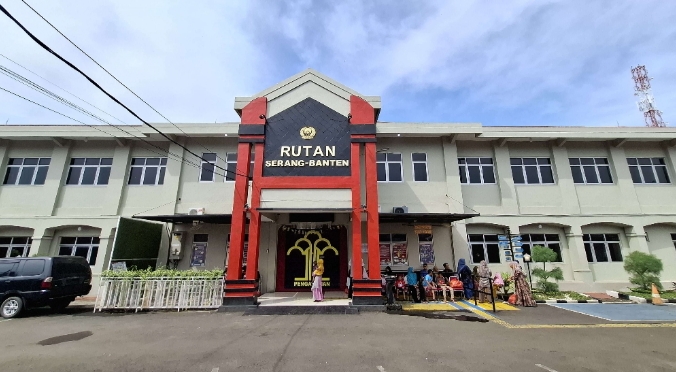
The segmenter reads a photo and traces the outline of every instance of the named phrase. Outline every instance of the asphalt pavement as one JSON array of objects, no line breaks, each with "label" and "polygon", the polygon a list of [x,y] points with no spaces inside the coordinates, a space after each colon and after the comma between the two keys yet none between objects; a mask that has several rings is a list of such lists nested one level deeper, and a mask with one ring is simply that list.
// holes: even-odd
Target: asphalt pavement
[{"label": "asphalt pavement", "polygon": [[676,371],[676,356],[673,345],[674,328],[509,329],[495,323],[428,318],[380,313],[364,313],[357,315],[311,315],[243,316],[237,313],[195,312],[170,312],[92,315],[86,308],[68,310],[67,314],[52,314],[47,310],[32,312],[27,317],[0,322],[0,371],[163,371],[292,371],[296,372],[361,371],[498,371],[507,370],[530,371]]}]

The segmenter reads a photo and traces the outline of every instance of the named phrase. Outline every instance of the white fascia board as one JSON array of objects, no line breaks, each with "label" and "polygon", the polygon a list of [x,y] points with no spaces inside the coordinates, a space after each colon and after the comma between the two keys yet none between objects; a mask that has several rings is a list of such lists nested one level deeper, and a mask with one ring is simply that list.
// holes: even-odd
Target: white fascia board
[{"label": "white fascia board", "polygon": [[526,139],[541,139],[546,140],[556,138],[565,138],[571,140],[579,139],[582,140],[614,140],[620,138],[626,138],[634,140],[664,140],[676,138],[676,128],[670,128],[623,127],[483,127],[483,133],[477,137],[491,139],[503,138]]},{"label": "white fascia board", "polygon": [[482,125],[479,123],[410,123],[380,122],[376,124],[376,130],[377,136],[387,137],[400,135],[407,137],[416,137],[439,136],[458,134],[467,134],[478,135],[482,133]]}]

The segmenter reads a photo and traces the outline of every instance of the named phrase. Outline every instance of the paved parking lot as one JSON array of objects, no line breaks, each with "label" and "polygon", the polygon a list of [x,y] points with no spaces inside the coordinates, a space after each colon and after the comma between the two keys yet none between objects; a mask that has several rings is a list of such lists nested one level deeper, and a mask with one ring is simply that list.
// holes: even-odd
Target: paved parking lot
[{"label": "paved parking lot", "polygon": [[[491,371],[514,370],[530,372],[545,371],[540,365],[559,372],[576,371],[623,371],[627,370],[672,371],[676,368],[676,355],[673,349],[673,328],[653,328],[509,329],[493,322],[486,323],[374,313],[355,315],[314,315],[244,316],[236,313],[188,312],[92,315],[90,311],[73,310],[63,316],[44,310],[30,313],[28,317],[0,322],[0,371],[115,371],[261,371],[327,372],[332,371]],[[547,307],[561,312],[582,315],[552,307]],[[523,313],[527,311],[507,311],[503,314]]]},{"label": "paved parking lot", "polygon": [[676,306],[671,305],[659,306],[648,304],[552,304],[551,306],[566,310],[571,311],[609,321],[642,322],[676,321]]}]

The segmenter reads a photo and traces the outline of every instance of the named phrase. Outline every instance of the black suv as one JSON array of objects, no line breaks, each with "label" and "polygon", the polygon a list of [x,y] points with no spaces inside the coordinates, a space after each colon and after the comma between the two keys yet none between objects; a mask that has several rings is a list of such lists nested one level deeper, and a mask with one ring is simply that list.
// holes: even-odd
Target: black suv
[{"label": "black suv", "polygon": [[56,310],[64,309],[78,296],[82,296],[90,293],[92,273],[88,262],[82,257],[59,256],[55,257],[19,258],[0,259],[0,315],[5,318],[13,318],[20,314],[23,309],[34,307],[49,306]]}]

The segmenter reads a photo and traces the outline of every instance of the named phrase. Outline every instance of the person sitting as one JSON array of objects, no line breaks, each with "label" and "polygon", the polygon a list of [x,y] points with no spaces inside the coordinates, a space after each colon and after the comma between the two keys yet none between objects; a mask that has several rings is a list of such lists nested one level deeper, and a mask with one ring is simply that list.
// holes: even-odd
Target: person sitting
[{"label": "person sitting", "polygon": [[420,298],[418,294],[418,276],[414,271],[412,267],[409,267],[406,276],[404,277],[405,283],[409,291],[411,298],[416,304],[421,302]]},{"label": "person sitting", "polygon": [[442,291],[444,302],[447,302],[447,297],[446,292],[448,291],[450,294],[451,301],[455,302],[454,298],[454,294],[453,290],[450,285],[449,281],[440,273],[438,274],[436,279],[437,279],[436,283],[438,288]]},{"label": "person sitting", "polygon": [[427,295],[431,294],[433,302],[434,301],[436,301],[436,293],[437,287],[434,280],[433,279],[433,273],[431,269],[430,269],[423,279],[423,280],[422,284],[426,294]]},{"label": "person sitting", "polygon": [[400,293],[404,295],[404,299],[406,296],[405,297],[406,289],[406,283],[404,277],[400,274],[399,274],[395,282],[395,288],[398,298]]},{"label": "person sitting", "polygon": [[450,280],[450,277],[455,275],[455,273],[450,267],[448,263],[444,263],[443,265],[443,269],[441,272],[442,275],[448,280]]}]

